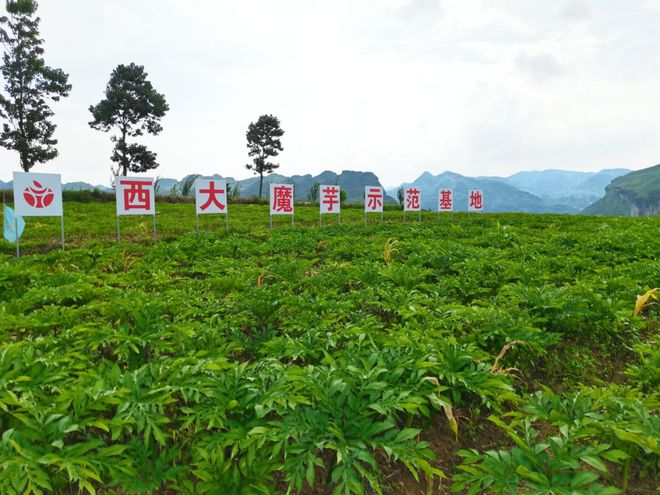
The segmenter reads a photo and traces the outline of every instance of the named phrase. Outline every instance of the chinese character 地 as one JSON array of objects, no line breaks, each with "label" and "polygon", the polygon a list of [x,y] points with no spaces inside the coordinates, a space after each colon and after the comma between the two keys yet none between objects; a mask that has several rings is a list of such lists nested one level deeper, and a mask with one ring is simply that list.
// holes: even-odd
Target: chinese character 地
[{"label": "chinese character \u5730", "polygon": [[333,207],[339,204],[339,189],[335,187],[328,187],[321,190],[323,196],[322,203],[328,206],[327,210],[330,212],[333,211]]},{"label": "chinese character \u5730", "polygon": [[483,207],[483,199],[482,195],[480,191],[472,191],[470,195],[470,207],[475,209],[476,210],[481,210]]},{"label": "chinese character \u5730", "polygon": [[129,180],[120,180],[120,185],[124,186],[128,186],[123,190],[123,194],[125,210],[142,210],[149,211],[151,203],[151,181]]},{"label": "chinese character \u5730", "polygon": [[209,196],[206,202],[199,207],[203,212],[213,204],[219,208],[220,210],[224,210],[226,206],[219,201],[217,195],[223,195],[226,191],[223,189],[215,189],[215,181],[209,181],[209,189],[199,189],[200,194],[205,194]]},{"label": "chinese character \u5730", "polygon": [[293,211],[292,199],[292,187],[280,186],[273,188],[274,195],[273,202],[273,211],[284,212],[289,213]]}]

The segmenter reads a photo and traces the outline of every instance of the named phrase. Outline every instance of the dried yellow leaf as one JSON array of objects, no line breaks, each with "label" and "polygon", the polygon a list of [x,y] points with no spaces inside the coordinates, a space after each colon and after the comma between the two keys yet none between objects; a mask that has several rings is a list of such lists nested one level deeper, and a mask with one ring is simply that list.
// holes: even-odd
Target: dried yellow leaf
[{"label": "dried yellow leaf", "polygon": [[658,297],[656,294],[660,289],[660,288],[656,288],[650,290],[643,295],[638,295],[635,305],[634,312],[634,316],[639,316],[644,309],[654,302],[649,300],[653,299],[658,302]]}]

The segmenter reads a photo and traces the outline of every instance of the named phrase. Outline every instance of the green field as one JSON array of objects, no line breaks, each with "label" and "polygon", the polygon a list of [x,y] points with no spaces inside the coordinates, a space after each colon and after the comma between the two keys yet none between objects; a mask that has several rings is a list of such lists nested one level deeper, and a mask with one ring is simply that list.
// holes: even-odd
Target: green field
[{"label": "green field", "polygon": [[335,219],[319,229],[317,208],[297,207],[295,228],[282,217],[270,232],[266,205],[232,205],[228,235],[222,217],[202,218],[202,232],[196,232],[192,204],[158,204],[159,242],[151,241],[151,218],[122,218],[122,243],[115,243],[114,202],[65,202],[67,250],[58,249],[58,219],[29,219],[21,244],[24,256],[16,261],[13,244],[0,243],[0,494],[148,493],[161,494],[344,494],[491,493],[568,494],[658,493],[660,461],[660,330],[660,305],[649,304],[634,316],[636,297],[660,285],[660,218],[605,218],[523,214],[447,215],[424,214],[424,223],[401,223],[402,212],[387,211],[382,226],[375,215],[365,229],[362,209],[346,209],[339,227]]}]

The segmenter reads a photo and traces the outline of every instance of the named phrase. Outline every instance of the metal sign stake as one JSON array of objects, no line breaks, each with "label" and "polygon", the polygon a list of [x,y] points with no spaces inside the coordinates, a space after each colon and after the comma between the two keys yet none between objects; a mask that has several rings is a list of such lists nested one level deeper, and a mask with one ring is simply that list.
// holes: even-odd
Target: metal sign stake
[{"label": "metal sign stake", "polygon": [[64,225],[64,220],[63,215],[59,218],[61,218],[60,227],[61,225],[61,241],[62,249],[66,248],[65,247]]},{"label": "metal sign stake", "polygon": [[120,222],[119,215],[117,215],[116,220],[117,241],[119,243],[121,239],[120,234]]},{"label": "metal sign stake", "polygon": [[156,215],[154,212],[153,219],[153,233],[154,241],[157,241],[157,226]]},{"label": "metal sign stake", "polygon": [[20,259],[20,244],[18,232],[18,220],[17,215],[14,215],[15,230],[16,240],[16,253],[17,259]]}]

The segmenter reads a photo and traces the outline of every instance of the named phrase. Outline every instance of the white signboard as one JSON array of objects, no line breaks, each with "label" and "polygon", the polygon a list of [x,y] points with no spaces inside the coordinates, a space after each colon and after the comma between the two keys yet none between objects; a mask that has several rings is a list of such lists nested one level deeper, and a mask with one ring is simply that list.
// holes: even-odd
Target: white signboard
[{"label": "white signboard", "polygon": [[61,176],[56,174],[13,172],[13,181],[15,212],[16,216],[29,217],[63,216]]},{"label": "white signboard", "polygon": [[374,186],[365,186],[365,212],[383,212],[384,192],[382,187]]},{"label": "white signboard", "polygon": [[341,204],[340,197],[340,186],[334,185],[330,186],[324,185],[319,187],[320,195],[320,214],[327,214],[340,213]]},{"label": "white signboard", "polygon": [[440,189],[438,195],[438,212],[453,212],[454,204],[453,189]]},{"label": "white signboard", "polygon": [[270,215],[294,215],[294,186],[287,184],[270,184]]},{"label": "white signboard", "polygon": [[409,188],[404,191],[404,211],[409,212],[421,212],[421,192],[419,188]]},{"label": "white signboard", "polygon": [[154,182],[153,178],[116,176],[115,179],[116,201],[116,207],[117,215],[155,215],[155,199]]},{"label": "white signboard", "polygon": [[196,211],[197,215],[204,214],[227,214],[227,188],[225,180],[218,180],[196,179],[195,185]]},{"label": "white signboard", "polygon": [[468,207],[469,211],[474,212],[480,212],[484,210],[483,194],[483,190],[469,190],[468,203]]}]

